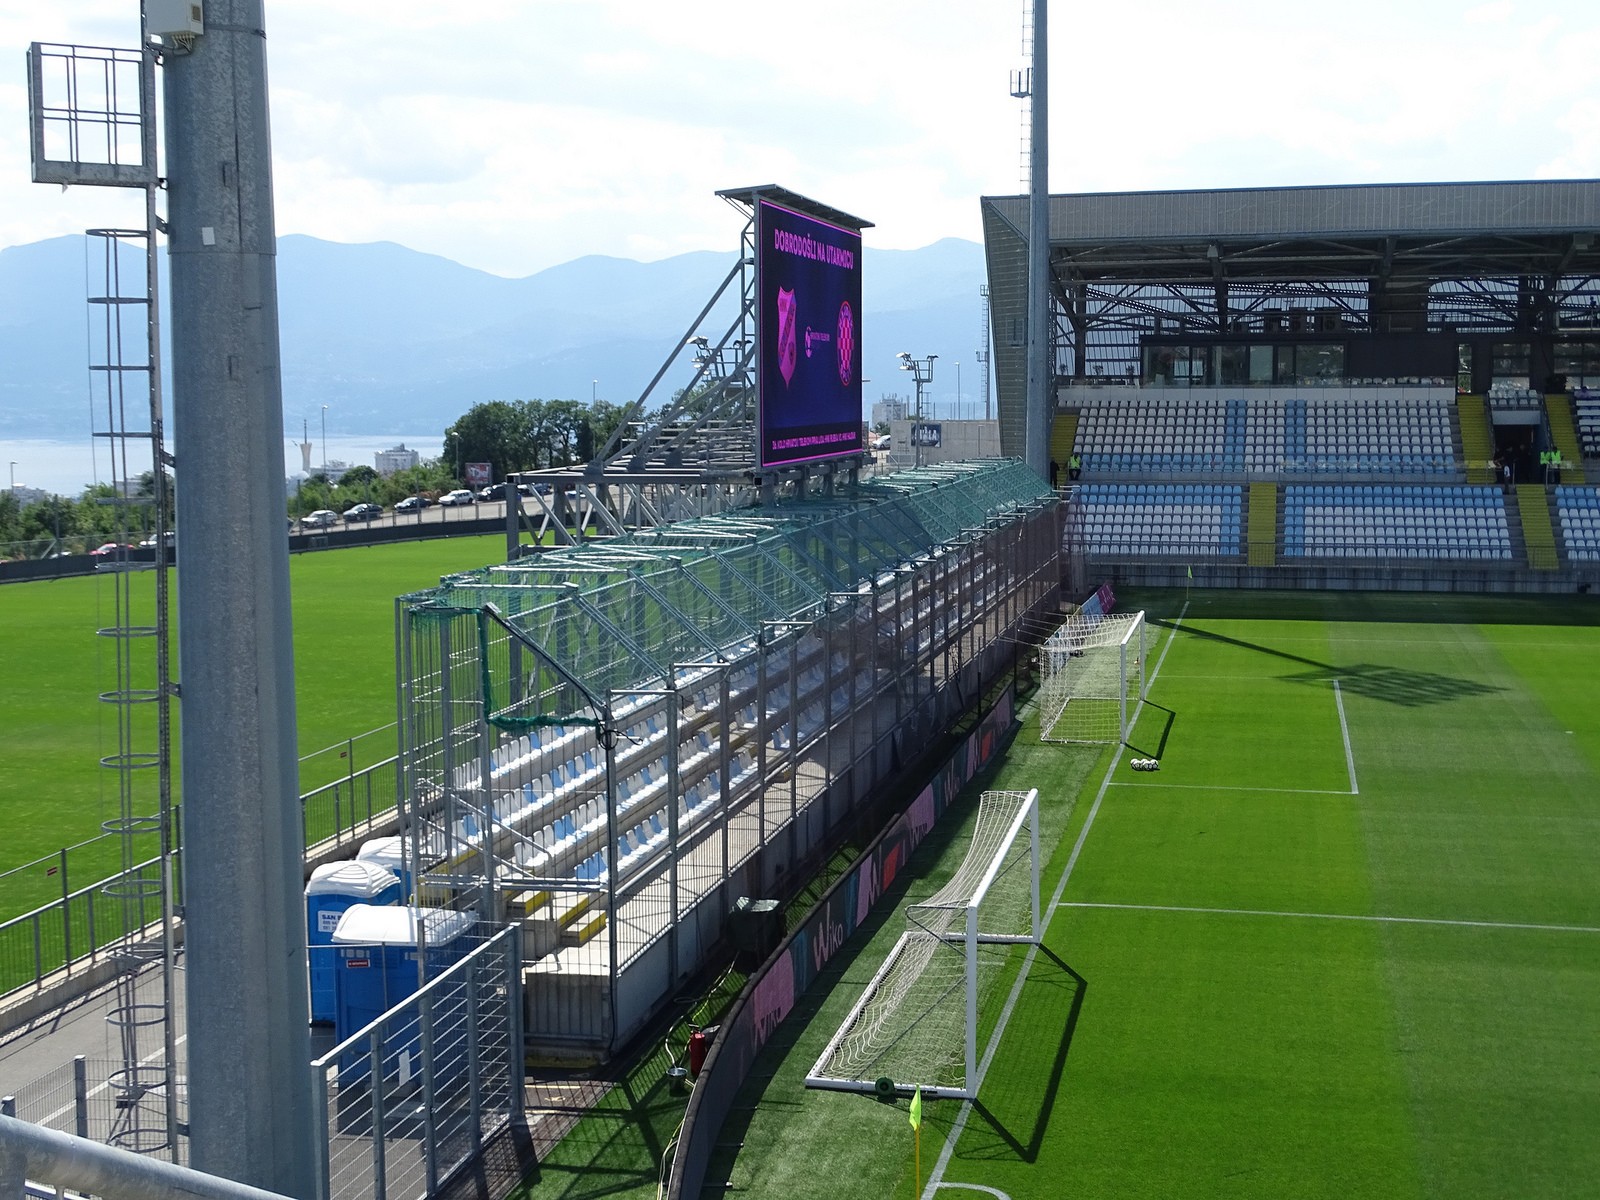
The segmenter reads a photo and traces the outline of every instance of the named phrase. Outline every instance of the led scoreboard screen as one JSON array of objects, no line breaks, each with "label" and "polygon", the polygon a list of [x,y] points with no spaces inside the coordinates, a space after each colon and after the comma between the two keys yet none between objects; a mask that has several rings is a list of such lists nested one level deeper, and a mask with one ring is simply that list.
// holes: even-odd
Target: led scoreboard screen
[{"label": "led scoreboard screen", "polygon": [[760,341],[759,460],[762,467],[787,465],[862,451],[861,234],[760,200],[757,215],[758,336]]}]

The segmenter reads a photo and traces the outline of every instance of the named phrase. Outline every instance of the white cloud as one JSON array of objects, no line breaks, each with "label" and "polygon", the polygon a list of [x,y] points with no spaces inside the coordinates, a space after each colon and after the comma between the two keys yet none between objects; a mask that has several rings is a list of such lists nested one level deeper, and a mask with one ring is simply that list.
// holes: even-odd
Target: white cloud
[{"label": "white cloud", "polygon": [[[1024,62],[1019,1],[977,4],[964,0],[815,0],[802,9],[713,0],[686,7],[621,0],[483,0],[469,7],[419,0],[266,0],[278,229],[342,240],[391,240],[514,276],[590,252],[647,258],[693,249],[733,249],[738,219],[712,195],[716,189],[774,181],[875,222],[869,244],[902,249],[949,236],[980,237],[977,197],[1020,190],[1023,131],[1007,79]],[[1054,6],[1051,15],[1052,189],[1061,191],[1600,174],[1600,86],[1590,68],[1600,55],[1600,7],[1583,0],[1482,4],[1465,12],[1444,0],[1355,0],[1333,9],[1248,0],[1226,5],[1130,0],[1115,6]],[[78,188],[67,195],[29,184],[20,53],[0,73],[0,179],[0,245],[133,219],[127,194]],[[125,0],[79,0],[33,27],[38,14],[0,13],[0,42],[20,47],[32,38],[128,46],[136,34]]]}]

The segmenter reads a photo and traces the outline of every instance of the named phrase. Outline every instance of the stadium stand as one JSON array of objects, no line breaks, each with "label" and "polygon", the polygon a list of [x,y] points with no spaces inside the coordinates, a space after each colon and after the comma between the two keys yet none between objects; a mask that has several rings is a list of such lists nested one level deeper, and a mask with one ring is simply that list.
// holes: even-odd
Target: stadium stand
[{"label": "stadium stand", "polygon": [[1600,562],[1600,491],[1593,487],[1562,485],[1554,488],[1555,505],[1561,539],[1569,561],[1588,562]]},{"label": "stadium stand", "polygon": [[1080,487],[1076,520],[1087,550],[1096,555],[1140,554],[1217,556],[1242,554],[1242,489],[1239,485],[1211,484],[1098,483]]},{"label": "stadium stand", "polygon": [[1130,475],[1241,474],[1251,478],[1341,475],[1412,476],[1458,476],[1461,469],[1454,448],[1452,395],[1445,389],[1431,389],[1429,395],[1388,398],[1367,389],[1367,395],[1270,398],[1179,397],[1137,391],[1107,392],[1083,409],[1077,444],[1087,478]]},{"label": "stadium stand", "polygon": [[1540,405],[1540,395],[1536,389],[1521,386],[1502,380],[1497,380],[1491,386],[1487,394],[1487,401],[1492,410],[1512,412],[1537,410]]},{"label": "stadium stand", "polygon": [[1587,458],[1600,458],[1600,390],[1580,389],[1573,394],[1576,417],[1577,434],[1583,456]]},{"label": "stadium stand", "polygon": [[1284,492],[1284,553],[1286,557],[1421,559],[1511,560],[1512,552],[1504,496],[1497,488],[1481,485],[1288,485]]}]

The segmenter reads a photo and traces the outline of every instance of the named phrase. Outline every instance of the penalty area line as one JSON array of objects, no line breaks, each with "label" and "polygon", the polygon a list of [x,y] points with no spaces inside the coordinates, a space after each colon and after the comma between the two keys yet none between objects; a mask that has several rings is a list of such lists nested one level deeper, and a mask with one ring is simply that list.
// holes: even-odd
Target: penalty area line
[{"label": "penalty area line", "polygon": [[1351,795],[1359,795],[1351,742],[1344,706],[1342,700],[1342,692],[1339,681],[1335,679],[1332,684],[1343,744]]},{"label": "penalty area line", "polygon": [[[1112,778],[1125,748],[1124,744],[1118,744],[1087,816],[1052,894],[1041,921],[1041,944],[1055,913],[1062,906],[1061,899],[1104,799],[1112,783]],[[974,1094],[979,1092],[1038,952],[1039,944],[1029,948],[979,1063],[972,1089]],[[926,1200],[930,1200],[938,1189],[957,1185],[944,1183],[943,1174],[973,1108],[973,1100],[964,1100],[921,1195]],[[1172,625],[1166,641],[1146,682],[1146,696],[1160,673],[1166,657],[1179,632],[1189,606],[1187,600]],[[1145,702],[1142,697],[1133,712],[1131,724],[1137,721]]]},{"label": "penalty area line", "polygon": [[1215,792],[1243,792],[1297,795],[1308,795],[1348,797],[1354,793],[1341,789],[1313,789],[1248,786],[1171,783],[1146,780],[1112,781],[1113,787],[1171,790],[1197,790]]},{"label": "penalty area line", "polygon": [[1562,933],[1600,934],[1600,927],[1590,926],[1469,919],[1431,918],[1368,914],[1317,913],[1288,910],[1260,910],[1239,908],[1098,902],[1065,902],[1061,907],[1073,908],[1214,915],[1250,916],[1331,921],[1339,921]]}]

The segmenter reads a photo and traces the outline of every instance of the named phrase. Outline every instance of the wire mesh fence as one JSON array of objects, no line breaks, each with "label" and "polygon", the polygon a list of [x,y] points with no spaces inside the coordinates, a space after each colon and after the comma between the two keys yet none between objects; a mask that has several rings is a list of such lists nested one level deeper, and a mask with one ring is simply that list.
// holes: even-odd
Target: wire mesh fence
[{"label": "wire mesh fence", "polygon": [[165,1088],[174,1087],[176,1103],[172,1114],[178,1129],[187,1122],[187,1096],[183,1079],[176,1073],[169,1079],[164,1068],[130,1068],[123,1060],[79,1056],[0,1099],[0,1111],[31,1123],[172,1162],[184,1161],[183,1140],[170,1136]]},{"label": "wire mesh fence", "polygon": [[[44,905],[0,923],[0,995],[40,984],[55,972],[97,962],[128,933],[152,928],[162,917],[160,890],[162,863],[158,856],[85,886],[68,890]],[[65,865],[57,873],[65,880]],[[181,889],[174,899],[181,904]]]},{"label": "wire mesh fence", "polygon": [[453,1174],[471,1162],[492,1134],[521,1115],[523,1102],[520,1018],[520,931],[506,928],[313,1063],[314,1098],[320,1110],[321,1186],[317,1200],[403,1200],[436,1194]]}]

